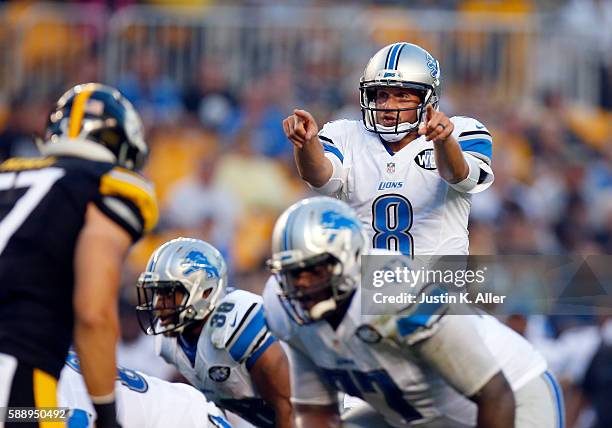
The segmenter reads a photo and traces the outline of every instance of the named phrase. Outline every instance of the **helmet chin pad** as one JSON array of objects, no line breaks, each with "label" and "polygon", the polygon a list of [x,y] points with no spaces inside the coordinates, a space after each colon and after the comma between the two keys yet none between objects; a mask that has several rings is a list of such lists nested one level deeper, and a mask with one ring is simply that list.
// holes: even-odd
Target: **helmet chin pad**
[{"label": "helmet chin pad", "polygon": [[374,126],[375,132],[378,133],[381,138],[387,142],[391,142],[392,143],[400,141],[413,131],[418,128],[418,120],[417,122],[409,123],[410,122],[401,123],[396,126],[384,126],[377,123]]},{"label": "helmet chin pad", "polygon": [[410,133],[406,132],[402,132],[404,133],[390,134],[379,134],[382,139],[387,142],[391,143],[395,143],[400,141],[404,138]]},{"label": "helmet chin pad", "polygon": [[336,301],[332,298],[316,303],[311,309],[310,307],[309,313],[310,317],[314,320],[318,320],[322,318],[327,314],[337,309],[337,305]]}]

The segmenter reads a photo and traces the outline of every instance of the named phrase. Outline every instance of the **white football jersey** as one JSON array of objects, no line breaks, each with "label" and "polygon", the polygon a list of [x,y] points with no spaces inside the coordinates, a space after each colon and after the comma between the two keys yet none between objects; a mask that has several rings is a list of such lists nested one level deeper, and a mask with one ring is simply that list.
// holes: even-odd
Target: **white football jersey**
[{"label": "white football jersey", "polygon": [[400,251],[404,254],[429,255],[468,254],[468,219],[471,203],[471,193],[481,192],[492,184],[494,177],[490,167],[492,151],[492,138],[487,129],[475,119],[461,116],[450,118],[455,127],[452,133],[467,156],[473,156],[481,168],[479,184],[468,193],[457,191],[441,178],[436,168],[432,141],[426,141],[424,136],[420,136],[398,152],[394,154],[378,135],[365,129],[362,121],[339,120],[325,124],[318,134],[326,155],[334,165],[334,178],[341,181],[341,188],[330,193],[328,185],[316,190],[321,193],[342,199],[355,209],[369,236],[371,247]]},{"label": "white football jersey", "polygon": [[[224,428],[231,427],[221,412],[212,402],[208,402],[203,394],[189,385],[178,383],[172,383],[135,371],[119,367],[115,388],[118,422],[125,428],[161,428],[174,427],[197,428]],[[58,402],[60,407],[71,408],[72,414],[67,425],[72,428],[90,428],[94,426],[95,412],[81,374],[77,355],[71,350],[60,376],[58,391]]]},{"label": "white football jersey", "polygon": [[328,405],[336,402],[338,390],[363,399],[384,416],[389,424],[396,427],[419,426],[442,418],[470,426],[475,426],[477,407],[468,397],[475,394],[501,369],[514,392],[546,370],[546,363],[527,341],[491,316],[439,315],[429,314],[415,306],[395,316],[370,316],[361,314],[361,292],[357,290],[343,319],[335,331],[326,320],[300,326],[288,316],[279,298],[280,287],[273,276],[268,282],[264,294],[264,303],[269,327],[276,336],[288,344],[287,351],[291,368],[292,402],[314,405]]},{"label": "white football jersey", "polygon": [[[244,419],[260,427],[274,427],[274,410],[261,398],[248,371],[275,340],[269,331],[265,322],[261,296],[242,290],[235,290],[224,296],[210,316],[200,335],[196,349],[191,349],[176,337],[157,336],[158,353],[169,363],[175,366],[186,379],[220,407],[235,413]],[[190,353],[194,363],[190,360]]]}]

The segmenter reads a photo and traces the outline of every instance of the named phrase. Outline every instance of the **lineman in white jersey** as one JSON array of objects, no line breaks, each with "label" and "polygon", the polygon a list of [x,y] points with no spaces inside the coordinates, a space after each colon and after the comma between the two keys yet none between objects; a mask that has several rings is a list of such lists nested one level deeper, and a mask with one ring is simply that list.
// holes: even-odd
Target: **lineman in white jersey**
[{"label": "lineman in white jersey", "polygon": [[[266,285],[264,303],[270,329],[280,339],[287,342],[291,373],[292,398],[297,426],[340,426],[337,405],[337,390],[364,399],[375,411],[362,408],[350,410],[344,426],[409,427],[467,427],[563,428],[563,411],[560,390],[546,369],[546,363],[527,341],[489,315],[451,315],[453,309],[447,304],[414,304],[384,316],[362,315],[360,281],[361,258],[367,246],[365,233],[354,211],[343,202],[327,197],[305,199],[290,207],[277,221],[273,235],[273,256],[269,264],[275,274]],[[421,293],[433,293],[437,288],[431,286],[422,288]],[[394,255],[386,250],[375,250],[380,254]],[[400,260],[406,256],[395,255]]]},{"label": "lineman in white jersey", "polygon": [[340,120],[326,124],[320,131],[313,115],[303,110],[297,110],[283,122],[285,133],[294,145],[296,164],[303,179],[319,193],[344,200],[355,209],[369,236],[369,245],[415,255],[468,253],[468,218],[471,204],[470,195],[484,190],[492,184],[494,177],[491,167],[492,138],[485,126],[475,119],[461,116],[449,118],[438,109],[440,93],[440,71],[438,61],[422,48],[408,43],[395,43],[380,50],[369,61],[360,83],[362,121]]},{"label": "lineman in white jersey", "polygon": [[141,325],[147,334],[158,334],[158,353],[169,363],[177,367],[181,374],[218,406],[234,413],[258,427],[291,427],[291,412],[288,362],[282,347],[269,331],[265,323],[261,297],[243,290],[236,290],[226,294],[227,269],[223,256],[211,245],[198,239],[179,238],[165,243],[154,252],[139,280],[138,287],[139,304],[137,308]]},{"label": "lineman in white jersey", "polygon": [[[125,368],[118,367],[118,377],[115,383],[117,398],[118,420],[123,428],[232,428],[219,409],[201,393],[191,386],[179,383],[172,383]],[[67,423],[67,428],[94,428],[95,412],[88,397],[87,390],[81,374],[78,358],[74,351],[70,351],[60,377],[58,392],[58,402],[60,407],[67,407],[71,409],[71,415]]]}]

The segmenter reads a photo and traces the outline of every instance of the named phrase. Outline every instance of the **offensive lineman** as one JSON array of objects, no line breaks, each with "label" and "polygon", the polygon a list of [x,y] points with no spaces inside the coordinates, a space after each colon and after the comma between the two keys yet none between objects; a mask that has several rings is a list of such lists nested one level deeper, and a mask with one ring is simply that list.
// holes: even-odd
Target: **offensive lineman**
[{"label": "offensive lineman", "polygon": [[[131,104],[115,89],[95,82],[75,86],[60,98],[48,121],[46,139],[40,148],[45,157],[32,159],[11,158],[0,165],[0,407],[56,407],[56,383],[72,340],[82,359],[83,376],[98,416],[96,425],[100,428],[117,427],[114,401],[115,349],[119,328],[117,300],[121,267],[129,246],[156,225],[158,210],[152,185],[138,173],[144,163],[148,150],[144,140],[141,120]],[[0,427],[12,427],[12,422],[0,423]],[[32,422],[18,427],[39,426]]]},{"label": "offensive lineman", "polygon": [[[275,225],[273,236],[273,256],[269,263],[274,275],[268,282],[264,294],[264,302],[269,328],[278,338],[288,343],[287,352],[290,361],[292,396],[296,425],[300,427],[340,427],[337,402],[337,390],[365,400],[375,411],[365,408],[352,409],[346,417],[345,427],[445,427],[563,428],[563,406],[559,388],[551,374],[546,371],[546,362],[524,339],[491,316],[476,312],[472,315],[452,315],[458,308],[445,304],[413,304],[396,312],[378,316],[362,315],[361,258],[367,247],[367,237],[354,211],[343,202],[327,197],[317,197],[298,202],[284,212]],[[427,285],[420,290],[421,295],[434,293],[437,287]],[[384,250],[375,250],[376,254],[402,258]]]},{"label": "offensive lineman", "polygon": [[265,323],[262,298],[245,290],[237,290],[226,293],[227,267],[222,256],[216,248],[200,239],[178,238],[163,244],[152,255],[138,282],[138,312],[143,330],[148,334],[162,334],[157,342],[159,354],[169,363],[174,365],[189,382],[220,407],[229,410],[258,427],[278,427],[287,428],[291,426],[291,411],[288,363],[282,347],[269,331]]},{"label": "offensive lineman", "polygon": [[295,161],[301,177],[319,193],[346,201],[357,213],[368,234],[370,247],[394,250],[409,255],[468,254],[468,219],[470,207],[470,195],[485,190],[495,179],[491,169],[492,139],[486,127],[473,118],[461,116],[449,118],[438,109],[440,94],[440,71],[438,61],[422,48],[408,43],[395,43],[382,48],[369,61],[360,82],[362,121],[340,120],[328,123],[319,131],[317,123],[310,113],[299,109],[283,121],[284,132],[294,145]]},{"label": "offensive lineman", "polygon": [[[180,383],[172,383],[129,369],[118,367],[115,387],[117,398],[117,414],[118,420],[123,428],[167,428],[171,427],[190,428],[232,428],[219,409],[212,403],[207,401],[204,395],[191,386]],[[58,389],[58,406],[70,408],[72,413],[68,423],[69,428],[92,428],[95,411],[87,399],[86,389],[81,373],[78,357],[74,351],[70,351],[61,374]]]}]

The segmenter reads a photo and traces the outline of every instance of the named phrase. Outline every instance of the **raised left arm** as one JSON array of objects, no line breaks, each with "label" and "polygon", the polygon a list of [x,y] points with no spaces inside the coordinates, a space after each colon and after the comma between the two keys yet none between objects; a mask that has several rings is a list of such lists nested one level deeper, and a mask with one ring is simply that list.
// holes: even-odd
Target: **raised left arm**
[{"label": "raised left arm", "polygon": [[446,115],[442,112],[434,110],[433,106],[427,104],[426,113],[426,120],[419,128],[419,135],[425,135],[427,141],[433,141],[436,166],[441,177],[450,184],[455,184],[465,180],[468,176],[470,169],[460,145],[452,135],[454,129],[454,125]]}]

